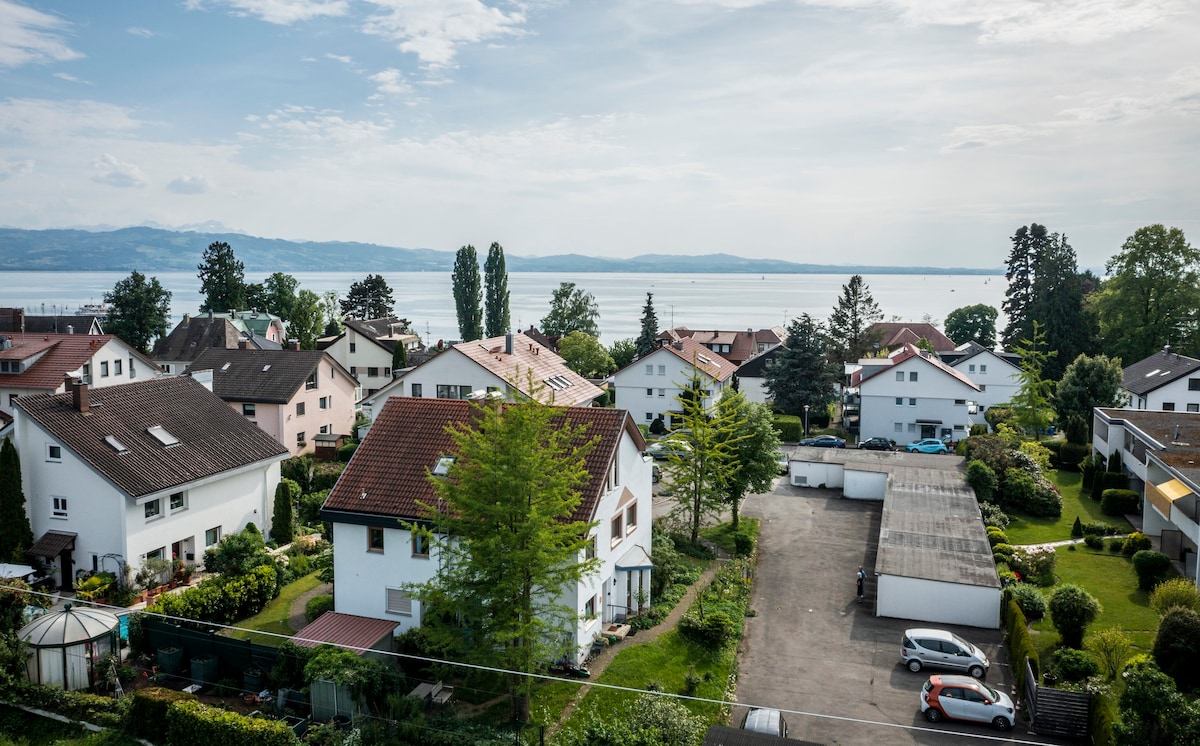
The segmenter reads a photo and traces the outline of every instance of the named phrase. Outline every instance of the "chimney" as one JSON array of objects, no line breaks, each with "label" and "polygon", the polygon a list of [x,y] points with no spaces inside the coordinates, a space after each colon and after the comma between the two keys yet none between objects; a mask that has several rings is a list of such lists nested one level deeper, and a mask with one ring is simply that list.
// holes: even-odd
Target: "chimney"
[{"label": "chimney", "polygon": [[683,348],[682,340],[677,340],[673,343],[673,347],[678,350],[682,350]]},{"label": "chimney", "polygon": [[1163,346],[1163,354],[1169,356],[1171,351],[1171,347],[1169,344]]},{"label": "chimney", "polygon": [[67,325],[67,334],[72,335],[75,333],[73,325]]},{"label": "chimney", "polygon": [[238,349],[245,350],[249,349],[249,344],[247,338],[241,337],[238,342]]},{"label": "chimney", "polygon": [[72,380],[72,405],[76,410],[85,415],[89,414],[90,409],[89,404],[88,385],[78,378]]},{"label": "chimney", "polygon": [[300,351],[300,341],[297,339],[291,339],[288,343],[288,349],[291,351]]},{"label": "chimney", "polygon": [[13,330],[24,334],[25,328],[24,312],[23,308],[18,308],[13,310]]},{"label": "chimney", "polygon": [[190,314],[185,312],[182,319],[182,324],[185,328],[189,325],[190,319]]},{"label": "chimney", "polygon": [[505,340],[505,353],[509,355],[513,354],[513,333],[507,333]]}]

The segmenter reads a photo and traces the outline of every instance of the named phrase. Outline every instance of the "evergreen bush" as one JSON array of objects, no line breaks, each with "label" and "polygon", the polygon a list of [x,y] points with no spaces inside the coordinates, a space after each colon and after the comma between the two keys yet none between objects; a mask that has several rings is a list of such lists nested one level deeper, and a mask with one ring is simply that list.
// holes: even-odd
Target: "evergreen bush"
[{"label": "evergreen bush", "polygon": [[171,703],[168,708],[166,718],[167,742],[173,744],[220,744],[224,746],[299,746],[300,742],[287,724],[282,721],[260,718],[252,718],[195,701],[184,700]]},{"label": "evergreen bush", "polygon": [[1058,456],[1060,469],[1072,471],[1080,471],[1088,456],[1090,449],[1088,446],[1068,442],[1061,445]]},{"label": "evergreen bush", "polygon": [[1152,549],[1152,540],[1147,536],[1139,532],[1134,532],[1124,539],[1122,543],[1122,553],[1131,557],[1140,551]]},{"label": "evergreen bush", "polygon": [[1104,542],[1101,537],[1093,534],[1089,534],[1084,537],[1085,546],[1098,551],[1103,550],[1104,546]]},{"label": "evergreen bush", "polygon": [[1153,652],[1155,661],[1163,672],[1171,676],[1181,690],[1190,690],[1200,684],[1200,613],[1188,608],[1174,606],[1163,615],[1154,641]]},{"label": "evergreen bush", "polygon": [[1071,532],[1071,538],[1082,538],[1083,532],[1081,521],[1077,515],[1072,525]]},{"label": "evergreen bush", "polygon": [[1119,516],[1138,512],[1138,505],[1139,497],[1137,492],[1126,489],[1107,489],[1102,492],[1101,501],[1101,511],[1106,515]]},{"label": "evergreen bush", "polygon": [[1031,584],[1019,582],[1007,587],[1008,595],[1017,603],[1027,620],[1038,620],[1045,616],[1046,610],[1046,598],[1037,587]]},{"label": "evergreen bush", "polygon": [[966,475],[967,482],[975,491],[977,499],[981,502],[990,502],[994,500],[999,484],[996,474],[983,460],[975,459],[968,464]]},{"label": "evergreen bush", "polygon": [[1141,550],[1132,555],[1132,560],[1135,572],[1137,576],[1139,590],[1150,591],[1159,583],[1170,578],[1174,573],[1170,558],[1163,553],[1149,550]]},{"label": "evergreen bush", "polygon": [[327,611],[333,610],[334,606],[334,600],[333,596],[327,595],[320,595],[309,599],[305,608],[305,616],[307,621],[311,623]]},{"label": "evergreen bush", "polygon": [[1100,673],[1100,666],[1091,654],[1083,650],[1063,648],[1054,652],[1051,667],[1063,681],[1072,682],[1081,682]]}]

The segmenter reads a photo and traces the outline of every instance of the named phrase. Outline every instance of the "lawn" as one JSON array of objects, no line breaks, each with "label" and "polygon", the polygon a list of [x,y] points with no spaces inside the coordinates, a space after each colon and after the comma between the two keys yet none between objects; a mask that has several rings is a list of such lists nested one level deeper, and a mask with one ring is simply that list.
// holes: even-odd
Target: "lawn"
[{"label": "lawn", "polygon": [[[1147,651],[1152,647],[1155,631],[1158,625],[1158,617],[1148,604],[1148,593],[1137,589],[1137,579],[1130,559],[1118,553],[1091,550],[1081,545],[1073,551],[1066,547],[1058,547],[1056,573],[1061,584],[1077,584],[1085,589],[1100,602],[1103,611],[1089,627],[1089,631],[1115,627],[1129,634],[1134,645]],[[1044,619],[1031,626],[1035,632],[1034,641],[1040,656],[1045,656],[1060,638],[1049,619]],[[1054,588],[1048,588],[1043,591],[1048,597]]]},{"label": "lawn", "polygon": [[118,730],[109,729],[101,733],[91,733],[76,725],[64,723],[30,714],[16,708],[0,705],[0,746],[138,746],[139,742]]},{"label": "lawn", "polygon": [[[287,622],[292,602],[301,595],[312,590],[321,584],[316,571],[283,587],[279,596],[272,600],[259,614],[237,623],[237,627],[278,634],[291,635],[298,631],[291,629]],[[251,632],[233,631],[228,636],[238,639],[249,639],[257,643],[277,648],[285,640],[279,637]]]},{"label": "lawn", "polygon": [[1114,525],[1119,533],[1133,532],[1133,526],[1121,516],[1106,516],[1101,512],[1099,501],[1092,500],[1089,494],[1082,494],[1080,472],[1053,470],[1046,475],[1059,488],[1063,501],[1063,511],[1059,518],[1032,517],[1009,513],[1010,522],[1005,531],[1012,545],[1038,544],[1071,539],[1071,529],[1076,516],[1084,523],[1101,521]]}]

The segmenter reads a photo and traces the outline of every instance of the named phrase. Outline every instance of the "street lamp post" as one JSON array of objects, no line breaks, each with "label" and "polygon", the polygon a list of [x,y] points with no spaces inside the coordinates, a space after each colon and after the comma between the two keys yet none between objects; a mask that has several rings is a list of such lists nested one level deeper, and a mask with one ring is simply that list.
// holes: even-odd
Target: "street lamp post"
[{"label": "street lamp post", "polygon": [[810,405],[805,403],[804,408],[804,437],[807,438],[809,434],[809,413]]}]

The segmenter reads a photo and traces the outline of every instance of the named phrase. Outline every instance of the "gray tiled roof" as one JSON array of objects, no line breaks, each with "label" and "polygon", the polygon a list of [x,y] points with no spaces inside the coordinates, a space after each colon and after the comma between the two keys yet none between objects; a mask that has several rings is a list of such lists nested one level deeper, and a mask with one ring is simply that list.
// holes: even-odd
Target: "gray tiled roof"
[{"label": "gray tiled roof", "polygon": [[213,370],[213,391],[225,401],[284,404],[288,403],[326,356],[326,352],[314,350],[253,350],[209,348],[196,358],[189,368],[189,372],[209,369]]},{"label": "gray tiled roof", "polygon": [[[172,488],[262,461],[283,459],[289,452],[269,434],[255,426],[201,384],[188,377],[165,377],[89,390],[90,408],[85,415],[73,406],[73,392],[54,395],[44,394],[19,398],[14,405],[127,494],[136,497]],[[178,445],[165,446],[146,430],[159,425],[178,440]],[[111,438],[126,449],[122,453],[105,438]]]},{"label": "gray tiled roof", "polygon": [[1135,395],[1143,395],[1183,377],[1200,369],[1200,360],[1164,350],[1160,351],[1123,369],[1123,387]]}]

